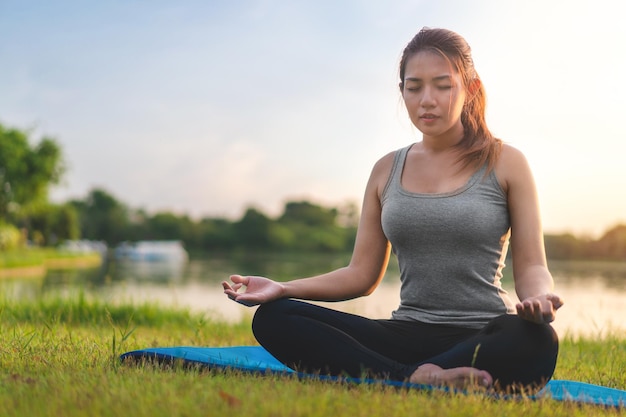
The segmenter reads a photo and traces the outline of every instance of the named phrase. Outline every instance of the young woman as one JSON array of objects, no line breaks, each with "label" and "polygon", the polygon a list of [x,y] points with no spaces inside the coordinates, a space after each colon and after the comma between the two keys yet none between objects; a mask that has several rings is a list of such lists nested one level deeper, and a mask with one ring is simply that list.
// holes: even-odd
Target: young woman
[{"label": "young woman", "polygon": [[[475,385],[503,389],[542,386],[553,376],[559,342],[550,324],[563,301],[553,293],[553,279],[547,267],[535,183],[524,155],[493,137],[485,123],[485,90],[474,68],[469,46],[461,36],[448,30],[424,28],[407,44],[400,62],[400,90],[411,121],[422,134],[422,140],[385,156],[375,164],[366,188],[353,256],[348,266],[325,274],[281,283],[262,277],[234,275],[222,287],[229,298],[246,305],[260,305],[253,320],[253,331],[259,343],[283,363],[301,371],[356,376],[378,376],[402,381],[464,388]],[[398,259],[401,277],[401,303],[389,319],[369,319],[296,300],[340,301],[370,294],[382,279],[392,250]],[[514,306],[500,282],[510,240],[515,289],[521,302]]]}]

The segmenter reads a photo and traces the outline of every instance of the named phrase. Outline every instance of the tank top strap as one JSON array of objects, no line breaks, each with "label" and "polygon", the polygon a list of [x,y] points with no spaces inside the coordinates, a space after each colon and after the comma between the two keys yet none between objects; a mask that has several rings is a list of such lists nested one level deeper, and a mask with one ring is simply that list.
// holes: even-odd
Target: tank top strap
[{"label": "tank top strap", "polygon": [[383,190],[382,195],[382,203],[384,204],[390,189],[393,188],[394,191],[400,189],[401,181],[401,177],[405,163],[408,150],[414,145],[409,145],[396,151],[394,157],[394,162],[386,184]]}]

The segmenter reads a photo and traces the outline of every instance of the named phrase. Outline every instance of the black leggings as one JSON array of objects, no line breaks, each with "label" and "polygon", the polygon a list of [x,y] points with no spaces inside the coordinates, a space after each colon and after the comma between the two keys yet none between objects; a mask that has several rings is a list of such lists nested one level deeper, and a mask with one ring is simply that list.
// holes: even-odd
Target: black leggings
[{"label": "black leggings", "polygon": [[418,366],[425,363],[432,363],[445,369],[464,366],[470,366],[489,372],[497,386],[502,388],[543,386],[551,377],[555,368],[558,351],[558,338],[550,325],[538,325],[522,319],[515,315],[504,315],[494,318],[481,330],[411,321],[391,320],[375,320],[291,299],[282,299],[259,306],[253,321],[253,332],[259,343],[281,362],[302,372],[359,377],[381,377],[406,382]]}]

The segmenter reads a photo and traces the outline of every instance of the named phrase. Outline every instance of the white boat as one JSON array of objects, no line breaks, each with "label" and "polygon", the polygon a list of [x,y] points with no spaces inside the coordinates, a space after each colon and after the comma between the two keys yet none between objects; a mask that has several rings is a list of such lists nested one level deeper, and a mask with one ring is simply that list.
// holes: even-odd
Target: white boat
[{"label": "white boat", "polygon": [[114,255],[116,260],[142,261],[157,262],[167,262],[186,263],[188,260],[188,253],[184,248],[181,241],[173,240],[156,240],[152,241],[124,242],[115,248]]}]

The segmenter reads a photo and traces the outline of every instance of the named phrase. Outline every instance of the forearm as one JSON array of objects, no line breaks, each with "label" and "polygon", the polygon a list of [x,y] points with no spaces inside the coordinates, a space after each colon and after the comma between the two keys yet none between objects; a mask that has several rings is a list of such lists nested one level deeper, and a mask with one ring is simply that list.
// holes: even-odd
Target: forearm
[{"label": "forearm", "polygon": [[376,274],[369,273],[352,266],[348,266],[320,275],[313,277],[299,279],[283,283],[283,295],[287,298],[295,298],[308,300],[325,301],[341,301],[367,295],[373,291],[383,277],[387,263],[386,260],[383,266]]}]

